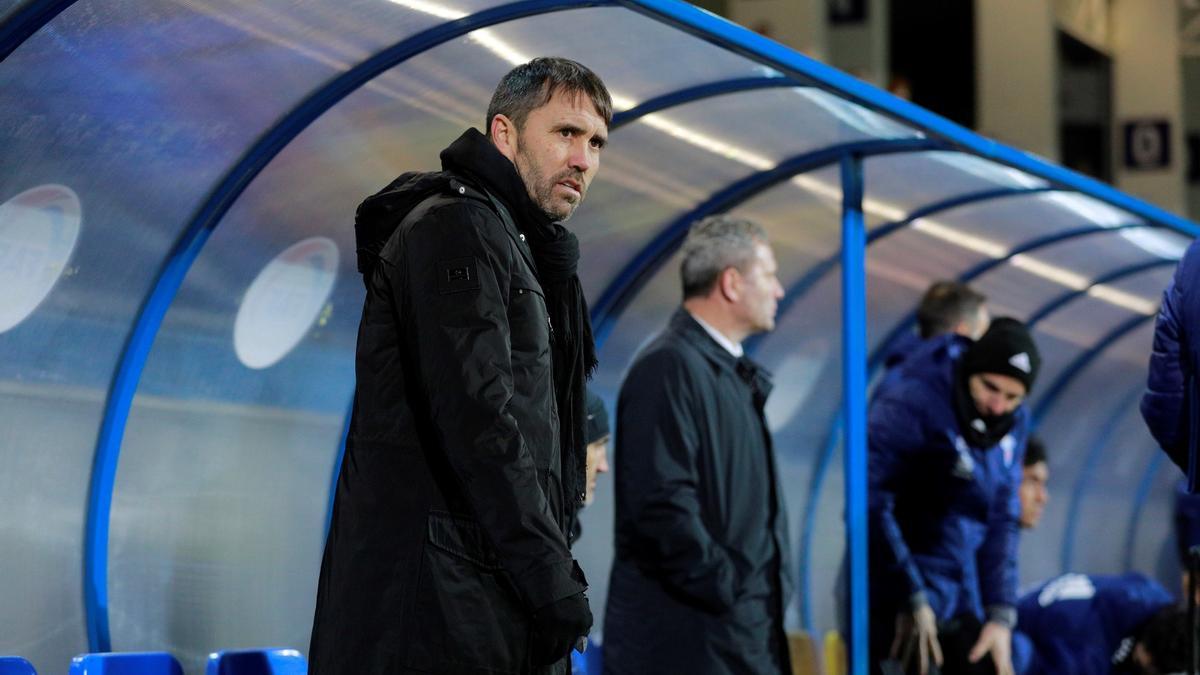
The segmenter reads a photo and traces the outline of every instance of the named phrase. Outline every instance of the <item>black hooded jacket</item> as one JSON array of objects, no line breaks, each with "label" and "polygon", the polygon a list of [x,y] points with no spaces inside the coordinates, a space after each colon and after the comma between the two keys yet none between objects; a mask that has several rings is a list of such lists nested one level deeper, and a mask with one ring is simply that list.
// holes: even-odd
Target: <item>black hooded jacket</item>
[{"label": "black hooded jacket", "polygon": [[[496,165],[461,168],[461,158],[446,157],[462,139],[443,153],[443,163],[456,171],[404,175],[361,204],[357,213],[358,263],[368,289],[358,335],[355,404],[321,571],[310,655],[312,673],[370,674],[407,672],[474,673],[566,672],[566,662],[541,671],[528,665],[531,616],[535,610],[587,588],[567,548],[568,506],[562,487],[562,464],[550,349],[551,327],[532,255],[519,228],[528,197],[508,189],[514,175],[497,175]],[[501,218],[498,208],[517,218]]]}]

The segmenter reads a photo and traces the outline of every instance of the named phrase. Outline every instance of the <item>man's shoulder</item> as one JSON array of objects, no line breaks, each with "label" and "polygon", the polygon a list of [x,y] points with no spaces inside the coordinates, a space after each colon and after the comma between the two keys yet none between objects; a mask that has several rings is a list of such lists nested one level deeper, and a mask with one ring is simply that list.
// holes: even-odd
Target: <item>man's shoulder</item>
[{"label": "man's shoulder", "polygon": [[674,381],[685,379],[690,380],[703,371],[705,362],[699,350],[680,335],[668,327],[640,349],[631,365],[627,379],[652,381],[670,378]]}]

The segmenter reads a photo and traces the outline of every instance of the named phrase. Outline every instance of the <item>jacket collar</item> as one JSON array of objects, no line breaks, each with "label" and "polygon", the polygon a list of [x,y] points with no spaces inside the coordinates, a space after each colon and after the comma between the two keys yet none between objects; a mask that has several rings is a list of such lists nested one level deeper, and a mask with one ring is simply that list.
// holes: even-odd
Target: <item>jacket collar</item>
[{"label": "jacket collar", "polygon": [[695,348],[715,366],[730,370],[751,388],[755,396],[755,402],[761,408],[773,387],[770,372],[745,355],[739,358],[735,357],[724,347],[716,342],[686,309],[681,307],[676,310],[669,323],[669,329]]}]

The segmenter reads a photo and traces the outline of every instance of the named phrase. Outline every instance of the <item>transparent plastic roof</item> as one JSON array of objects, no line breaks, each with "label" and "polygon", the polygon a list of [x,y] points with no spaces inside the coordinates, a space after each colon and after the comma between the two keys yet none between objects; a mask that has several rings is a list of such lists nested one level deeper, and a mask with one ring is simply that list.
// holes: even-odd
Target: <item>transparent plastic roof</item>
[{"label": "transparent plastic roof", "polygon": [[[23,552],[17,560],[0,553],[0,597],[31,598],[0,609],[0,650],[28,655],[44,671],[60,670],[59,656],[101,647],[176,649],[195,662],[222,640],[305,645],[330,484],[353,391],[353,355],[362,288],[354,265],[353,216],[356,203],[404,171],[437,168],[439,151],[467,126],[480,126],[494,83],[515,64],[548,53],[575,58],[602,75],[618,109],[600,172],[572,226],[584,247],[581,273],[602,344],[597,386],[611,403],[629,360],[679,303],[674,254],[689,223],[711,213],[732,212],[764,222],[776,247],[787,292],[776,332],[749,345],[782,383],[770,403],[803,583],[793,620],[811,629],[835,627],[830,600],[814,589],[831,588],[842,549],[807,545],[842,536],[841,466],[834,424],[840,412],[842,168],[860,158],[867,226],[868,348],[873,362],[912,322],[914,302],[935,278],[961,278],[980,286],[999,312],[1034,321],[1046,365],[1032,405],[1044,407],[1041,428],[1061,453],[1051,463],[1066,485],[1098,472],[1101,484],[1137,483],[1120,513],[1104,510],[1101,487],[1082,489],[1076,508],[1054,512],[1037,537],[1077,540],[1072,556],[1116,569],[1136,562],[1124,554],[1128,543],[1156,535],[1137,520],[1160,510],[1169,469],[1149,462],[1151,444],[1133,413],[1116,414],[1108,436],[1073,425],[1073,411],[1094,403],[1105,415],[1138,390],[1160,293],[1196,226],[1131,196],[975,134],[716,17],[674,0],[522,1],[349,0],[335,5],[299,0],[122,0],[0,2],[0,289],[0,427],[14,430],[0,449],[0,488],[11,497],[0,524]],[[602,506],[586,511],[581,558],[592,580],[606,579],[611,513]],[[1127,540],[1088,539],[1078,529],[1110,518],[1131,519]],[[1029,568],[1053,572],[1061,560],[1040,557]],[[1088,395],[1107,381],[1120,385],[1093,403]],[[1140,453],[1130,466],[1116,462],[1127,447]],[[189,613],[172,633],[172,612]]]}]

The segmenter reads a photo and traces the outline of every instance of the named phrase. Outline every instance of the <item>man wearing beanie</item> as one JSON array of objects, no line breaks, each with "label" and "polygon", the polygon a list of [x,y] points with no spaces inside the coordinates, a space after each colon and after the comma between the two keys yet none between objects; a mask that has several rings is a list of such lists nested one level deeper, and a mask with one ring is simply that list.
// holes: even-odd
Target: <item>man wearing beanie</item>
[{"label": "man wearing beanie", "polygon": [[1036,379],[1041,357],[1025,325],[1012,318],[997,318],[977,343],[963,337],[930,343],[905,362],[895,384],[872,402],[868,418],[871,640],[872,663],[886,672],[930,673],[936,663],[947,673],[967,671],[967,664],[943,662],[939,631],[956,642],[968,641],[967,662],[989,661],[999,675],[1012,675],[1010,648],[1017,596],[1018,491],[1030,416],[1022,404]]},{"label": "man wearing beanie", "polygon": [[[608,415],[602,399],[589,388],[586,391],[586,426],[585,430],[586,458],[584,506],[594,503],[596,485],[599,474],[609,472],[607,453],[610,434]],[[568,541],[572,547],[582,534],[581,519],[576,518]]]}]

